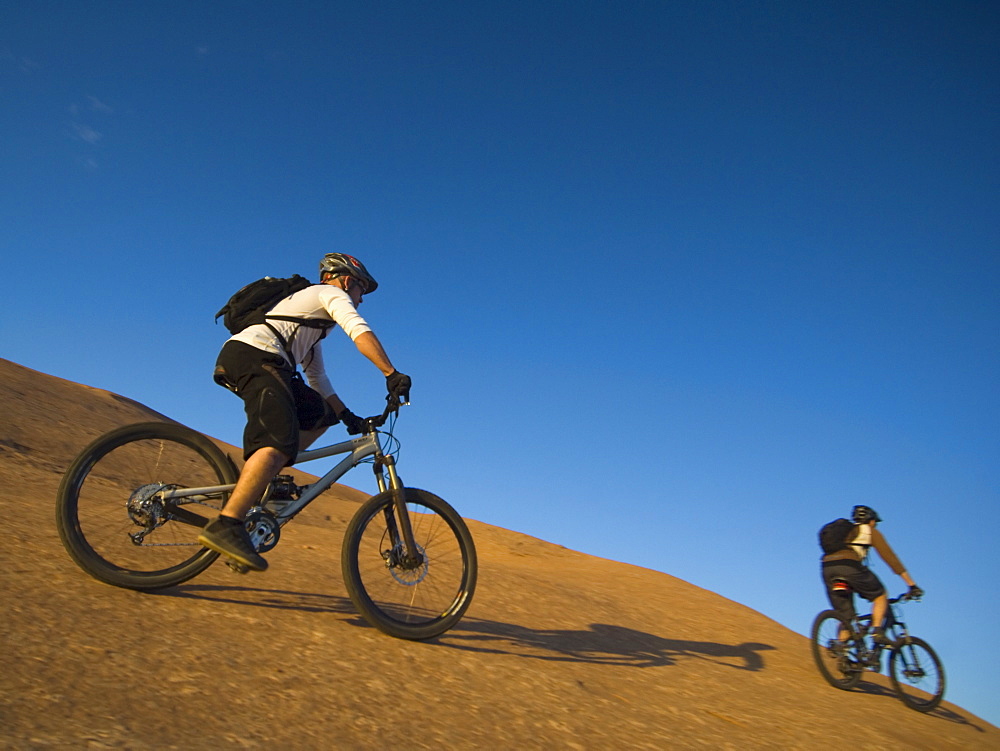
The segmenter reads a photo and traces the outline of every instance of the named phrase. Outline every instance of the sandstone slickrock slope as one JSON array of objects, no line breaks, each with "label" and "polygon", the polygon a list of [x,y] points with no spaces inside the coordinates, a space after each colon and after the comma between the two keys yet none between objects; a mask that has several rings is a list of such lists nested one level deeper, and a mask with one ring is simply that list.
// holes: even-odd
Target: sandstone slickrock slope
[{"label": "sandstone slickrock slope", "polygon": [[604,749],[609,748],[1000,748],[999,730],[949,702],[927,716],[908,710],[893,696],[886,681],[874,675],[853,693],[828,688],[812,666],[807,640],[752,610],[668,575],[575,552],[511,531],[471,521],[481,561],[479,589],[465,620],[455,630],[428,644],[395,640],[375,631],[354,613],[340,579],[340,534],[363,494],[345,487],[326,494],[287,528],[265,575],[237,576],[220,563],[186,585],[158,594],[141,594],[100,584],[75,567],[62,548],[54,525],[54,498],[61,475],[74,456],[94,437],[120,424],[166,418],[129,399],[0,361],[0,513],[4,531],[0,554],[0,748],[293,748],[297,749],[442,748]]}]

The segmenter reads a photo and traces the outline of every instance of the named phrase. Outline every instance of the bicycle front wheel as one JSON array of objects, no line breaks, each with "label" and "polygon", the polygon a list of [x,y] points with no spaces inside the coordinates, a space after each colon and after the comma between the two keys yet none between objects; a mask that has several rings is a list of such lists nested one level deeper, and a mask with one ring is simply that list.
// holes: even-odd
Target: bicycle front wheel
[{"label": "bicycle front wheel", "polygon": [[898,696],[907,706],[921,712],[931,711],[940,704],[945,690],[945,676],[942,663],[930,645],[921,639],[914,637],[907,637],[902,645],[893,648],[889,658],[890,676]]},{"label": "bicycle front wheel", "polygon": [[843,690],[850,690],[860,682],[864,669],[858,657],[857,644],[853,638],[842,639],[842,635],[852,633],[849,624],[843,621],[835,610],[828,610],[820,613],[815,619],[811,633],[811,647],[813,656],[820,673],[830,685]]},{"label": "bicycle front wheel", "polygon": [[419,555],[408,559],[399,530],[400,521],[394,506],[392,490],[366,500],[347,526],[342,551],[342,565],[346,587],[353,603],[369,623],[391,636],[414,640],[430,639],[444,633],[459,621],[471,602],[477,580],[477,561],[474,543],[465,523],[455,510],[441,498],[423,490],[405,488],[405,505]]},{"label": "bicycle front wheel", "polygon": [[158,495],[165,489],[225,485],[235,483],[237,472],[233,464],[208,438],[184,426],[166,423],[145,423],[126,426],[102,436],[87,447],[68,469],[58,490],[56,520],[61,540],[74,561],[92,576],[108,584],[139,590],[153,590],[180,584],[205,570],[219,556],[196,542],[203,525],[220,510],[226,495],[185,502],[171,502]]}]

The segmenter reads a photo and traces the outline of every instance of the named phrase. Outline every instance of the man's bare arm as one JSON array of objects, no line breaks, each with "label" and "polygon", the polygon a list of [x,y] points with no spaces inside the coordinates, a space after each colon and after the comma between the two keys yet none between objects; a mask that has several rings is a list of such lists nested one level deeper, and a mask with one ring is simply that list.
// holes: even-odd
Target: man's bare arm
[{"label": "man's bare arm", "polygon": [[379,340],[373,332],[367,331],[359,335],[354,341],[355,345],[359,351],[368,359],[386,376],[388,376],[393,373],[395,369]]}]

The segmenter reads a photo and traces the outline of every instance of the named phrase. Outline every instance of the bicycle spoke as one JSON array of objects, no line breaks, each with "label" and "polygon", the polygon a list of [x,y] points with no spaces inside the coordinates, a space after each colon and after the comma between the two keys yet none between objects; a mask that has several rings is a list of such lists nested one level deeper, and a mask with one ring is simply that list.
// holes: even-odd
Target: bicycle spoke
[{"label": "bicycle spoke", "polygon": [[460,618],[467,606],[475,584],[475,551],[467,529],[453,509],[435,496],[407,488],[407,510],[416,548],[417,557],[410,556],[401,542],[392,543],[389,527],[394,526],[394,518],[383,513],[393,504],[390,492],[377,496],[361,509],[349,526],[345,536],[344,555],[345,580],[354,603],[373,624],[390,634],[404,638],[429,638],[444,631]]},{"label": "bicycle spoke", "polygon": [[895,688],[902,701],[912,708],[922,711],[928,711],[937,706],[943,696],[945,679],[943,668],[936,654],[922,639],[909,638],[906,643],[895,649],[890,658],[890,674]]},{"label": "bicycle spoke", "polygon": [[408,567],[402,563],[387,565],[379,545],[372,538],[382,539],[384,531],[376,527],[368,530],[362,540],[359,564],[361,576],[366,590],[375,604],[394,618],[405,623],[421,623],[438,616],[450,606],[460,589],[462,578],[462,557],[456,540],[447,538],[437,533],[436,515],[425,507],[415,504],[408,504],[414,538],[420,552],[426,559],[420,566]]},{"label": "bicycle spoke", "polygon": [[164,501],[162,493],[165,489],[183,487],[206,487],[231,482],[232,471],[222,455],[204,436],[177,425],[151,423],[124,427],[97,440],[73,463],[60,488],[57,518],[61,536],[74,559],[91,574],[108,583],[142,589],[168,586],[191,577],[216,558],[196,542],[203,522],[221,508],[223,498],[208,499],[201,495],[197,501]]},{"label": "bicycle spoke", "polygon": [[811,646],[815,662],[825,680],[835,687],[846,690],[854,687],[859,683],[864,669],[858,652],[858,644],[850,639],[845,639],[845,625],[833,611],[826,611],[818,616],[813,625]]}]

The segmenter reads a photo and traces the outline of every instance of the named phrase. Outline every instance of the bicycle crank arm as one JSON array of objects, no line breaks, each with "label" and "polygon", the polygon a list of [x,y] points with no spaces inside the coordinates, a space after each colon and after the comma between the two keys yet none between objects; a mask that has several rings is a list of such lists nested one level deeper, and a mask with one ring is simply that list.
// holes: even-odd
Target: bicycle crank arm
[{"label": "bicycle crank arm", "polygon": [[168,516],[173,520],[196,527],[203,528],[209,523],[209,519],[191,511],[181,507],[174,506],[169,508]]}]

